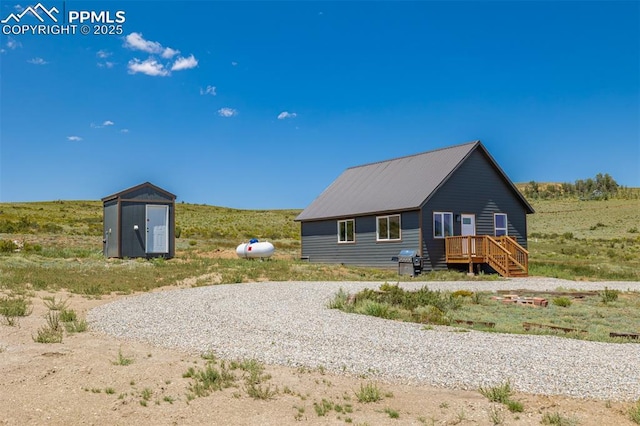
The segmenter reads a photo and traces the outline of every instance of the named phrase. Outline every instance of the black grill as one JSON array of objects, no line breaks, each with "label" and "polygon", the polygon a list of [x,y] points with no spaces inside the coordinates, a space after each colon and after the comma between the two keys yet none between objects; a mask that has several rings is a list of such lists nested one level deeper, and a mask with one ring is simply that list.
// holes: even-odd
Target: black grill
[{"label": "black grill", "polygon": [[421,274],[423,267],[423,261],[422,257],[418,255],[416,250],[406,249],[400,251],[400,253],[391,260],[398,261],[398,271],[399,275],[406,275],[415,276]]}]

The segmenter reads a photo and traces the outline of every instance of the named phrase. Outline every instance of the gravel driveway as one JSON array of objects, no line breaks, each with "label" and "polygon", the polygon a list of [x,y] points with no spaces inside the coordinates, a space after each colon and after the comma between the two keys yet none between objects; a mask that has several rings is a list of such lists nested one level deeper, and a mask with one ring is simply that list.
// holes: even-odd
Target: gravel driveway
[{"label": "gravel driveway", "polygon": [[[530,336],[475,332],[451,332],[445,326],[426,331],[422,325],[386,320],[327,309],[326,305],[340,288],[353,293],[365,287],[378,288],[381,283],[347,282],[271,282],[212,286],[145,294],[122,299],[93,309],[88,313],[88,322],[93,330],[126,339],[142,340],[156,345],[198,352],[211,351],[223,358],[254,358],[266,363],[293,366],[321,367],[334,372],[406,383],[419,383],[464,389],[476,389],[480,386],[494,385],[509,380],[516,390],[531,393],[616,400],[635,400],[640,398],[640,344],[614,344],[582,341],[546,336]],[[554,290],[558,288],[586,290],[609,288],[640,291],[640,282],[585,283],[545,278],[526,278],[492,282],[426,282],[400,283],[403,288],[416,289],[426,285],[431,289],[501,290],[527,288]]]}]

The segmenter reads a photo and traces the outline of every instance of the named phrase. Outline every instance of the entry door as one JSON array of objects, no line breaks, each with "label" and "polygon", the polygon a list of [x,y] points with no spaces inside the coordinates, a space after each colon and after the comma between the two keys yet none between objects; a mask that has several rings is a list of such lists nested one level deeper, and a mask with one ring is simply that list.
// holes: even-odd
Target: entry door
[{"label": "entry door", "polygon": [[168,233],[169,229],[168,224],[169,206],[163,205],[146,205],[146,253],[169,253],[169,237]]},{"label": "entry door", "polygon": [[[461,236],[476,236],[475,218],[475,214],[461,214]],[[464,255],[468,253],[468,245],[466,240],[464,240],[462,250]],[[471,246],[472,254],[476,254],[475,243],[475,239],[471,239]]]}]

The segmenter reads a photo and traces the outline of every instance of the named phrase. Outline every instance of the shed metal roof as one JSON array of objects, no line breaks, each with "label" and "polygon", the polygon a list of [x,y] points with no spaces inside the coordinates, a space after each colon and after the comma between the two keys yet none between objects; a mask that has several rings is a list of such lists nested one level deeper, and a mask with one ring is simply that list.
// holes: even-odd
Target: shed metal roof
[{"label": "shed metal roof", "polygon": [[100,200],[104,202],[119,198],[127,194],[138,190],[144,187],[149,187],[153,189],[157,192],[162,193],[166,195],[170,198],[175,200],[177,196],[159,187],[148,182],[144,182],[144,183],[134,186],[105,197]]},{"label": "shed metal roof", "polygon": [[528,212],[533,213],[533,209],[489,154],[479,140],[468,143],[384,161],[348,168],[304,210],[297,216],[296,221],[316,220],[397,211],[415,210],[421,207],[475,149],[481,149],[492,164],[522,201]]}]

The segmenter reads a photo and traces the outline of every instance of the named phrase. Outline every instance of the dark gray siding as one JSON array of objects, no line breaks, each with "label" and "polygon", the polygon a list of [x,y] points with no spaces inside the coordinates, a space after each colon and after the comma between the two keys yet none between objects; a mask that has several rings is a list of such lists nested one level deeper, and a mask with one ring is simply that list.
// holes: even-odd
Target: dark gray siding
[{"label": "dark gray siding", "polygon": [[417,211],[401,212],[401,240],[390,242],[376,242],[376,216],[364,216],[355,218],[355,243],[338,243],[337,226],[337,220],[301,222],[302,250],[302,257],[308,257],[311,262],[353,264],[351,265],[386,267],[397,267],[397,262],[391,261],[391,257],[396,256],[401,249],[419,249],[419,215]]},{"label": "dark gray siding", "polygon": [[106,257],[118,257],[118,206],[117,201],[113,200],[104,204],[104,208],[103,217],[104,217],[103,226],[104,253]]},{"label": "dark gray siding", "polygon": [[[145,239],[146,203],[122,202],[121,231],[121,255],[124,257],[146,257],[145,248]],[[134,225],[138,225],[139,229],[134,231]]]},{"label": "dark gray siding", "polygon": [[524,206],[508,184],[490,163],[481,151],[475,150],[468,158],[427,202],[423,208],[423,255],[427,261],[425,268],[440,269],[446,269],[445,256],[445,239],[433,239],[433,212],[438,211],[454,213],[454,235],[461,235],[461,223],[455,220],[456,215],[467,213],[476,215],[476,235],[494,235],[494,213],[506,213],[508,221],[508,235],[516,239],[522,246],[527,247],[526,211]]},{"label": "dark gray siding", "polygon": [[[122,201],[121,228],[121,257],[155,257],[159,256],[168,257],[175,257],[175,240],[174,235],[175,223],[174,206],[170,204],[169,211],[169,254],[150,254],[146,253],[146,206],[155,204],[156,203],[130,202]],[[138,225],[139,230],[134,230],[134,225]]]}]

